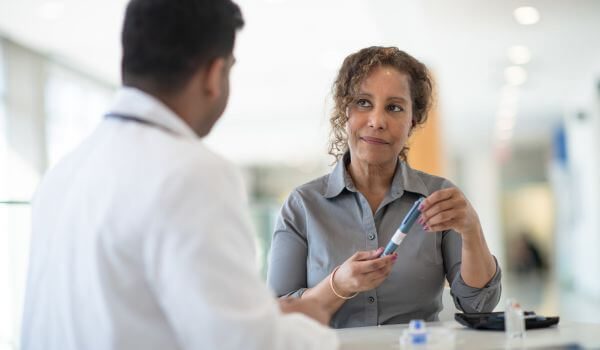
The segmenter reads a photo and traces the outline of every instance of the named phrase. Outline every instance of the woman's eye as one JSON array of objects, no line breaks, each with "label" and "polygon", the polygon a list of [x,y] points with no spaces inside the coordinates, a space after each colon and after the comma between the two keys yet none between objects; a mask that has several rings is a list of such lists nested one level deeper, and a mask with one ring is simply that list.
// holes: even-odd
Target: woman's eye
[{"label": "woman's eye", "polygon": [[404,111],[404,108],[398,105],[393,104],[388,106],[388,110],[392,112],[400,112]]},{"label": "woman's eye", "polygon": [[369,101],[365,99],[359,99],[356,103],[357,106],[364,107],[370,107],[371,105]]}]

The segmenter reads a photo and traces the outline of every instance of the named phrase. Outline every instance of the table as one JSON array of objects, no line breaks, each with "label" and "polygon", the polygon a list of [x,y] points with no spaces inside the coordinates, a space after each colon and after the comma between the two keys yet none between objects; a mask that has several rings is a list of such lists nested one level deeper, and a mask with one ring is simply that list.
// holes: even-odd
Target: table
[{"label": "table", "polygon": [[[442,327],[452,330],[455,335],[455,341],[454,348],[448,345],[447,349],[483,349],[534,349],[538,347],[576,343],[587,349],[600,349],[600,324],[565,322],[561,322],[556,326],[544,329],[528,330],[524,339],[507,339],[504,332],[472,330],[461,325],[454,321],[427,323],[427,328]],[[336,330],[339,336],[341,344],[341,350],[362,349],[376,350],[381,349],[401,349],[398,338],[407,327],[406,323],[401,325],[391,325],[340,329]]]}]

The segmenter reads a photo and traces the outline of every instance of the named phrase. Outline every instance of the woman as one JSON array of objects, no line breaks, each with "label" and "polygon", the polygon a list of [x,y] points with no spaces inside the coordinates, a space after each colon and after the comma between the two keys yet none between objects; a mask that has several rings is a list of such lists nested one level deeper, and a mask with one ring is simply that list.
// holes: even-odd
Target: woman
[{"label": "woman", "polygon": [[[460,190],[445,179],[411,169],[406,162],[407,140],[414,128],[424,123],[431,102],[432,84],[427,68],[414,58],[396,48],[370,47],[356,52],[345,59],[333,87],[335,106],[330,122],[332,126],[330,152],[338,161],[331,173],[299,187],[292,192],[283,207],[274,232],[267,282],[280,297],[292,296],[319,299],[333,315],[331,325],[337,328],[409,322],[412,318],[435,321],[442,308],[441,295],[444,285],[444,278],[448,279],[456,306],[466,312],[492,311],[500,297],[500,268],[487,247],[477,214]],[[427,197],[421,206],[421,216],[393,255],[381,257],[383,249],[414,202],[421,197]]]}]

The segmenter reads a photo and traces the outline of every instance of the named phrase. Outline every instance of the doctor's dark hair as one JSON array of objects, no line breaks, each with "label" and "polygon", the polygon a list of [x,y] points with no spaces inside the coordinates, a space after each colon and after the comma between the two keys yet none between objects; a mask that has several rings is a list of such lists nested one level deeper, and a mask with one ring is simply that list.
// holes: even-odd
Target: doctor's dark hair
[{"label": "doctor's dark hair", "polygon": [[[348,136],[346,132],[346,124],[348,120],[347,109],[355,100],[355,96],[360,85],[374,69],[380,66],[386,66],[391,67],[408,76],[412,105],[412,123],[410,133],[416,127],[425,123],[428,112],[431,107],[433,98],[433,80],[428,69],[424,64],[405,52],[395,47],[384,47],[374,46],[362,49],[348,56],[344,60],[333,85],[332,93],[334,102],[334,107],[330,119],[331,128],[328,153],[338,161],[348,149]],[[399,155],[402,160],[406,160],[408,148],[405,144]]]},{"label": "doctor's dark hair", "polygon": [[217,58],[229,56],[233,50],[237,30],[243,28],[244,22],[239,6],[229,0],[131,0],[127,7],[123,26],[122,39],[123,54],[121,67],[123,84],[127,86],[139,86],[163,93],[173,93],[185,86],[197,69]]}]

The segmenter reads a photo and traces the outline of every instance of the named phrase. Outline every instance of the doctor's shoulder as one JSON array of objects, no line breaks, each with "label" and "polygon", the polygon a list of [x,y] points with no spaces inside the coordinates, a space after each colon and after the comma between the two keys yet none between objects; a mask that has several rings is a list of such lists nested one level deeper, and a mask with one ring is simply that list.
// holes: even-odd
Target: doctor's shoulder
[{"label": "doctor's shoulder", "polygon": [[241,190],[242,177],[237,167],[231,162],[207,147],[201,142],[193,142],[176,149],[169,156],[170,160],[165,165],[163,180],[165,185],[174,185],[178,187],[183,191],[217,192],[226,195],[232,191],[236,193]]}]

